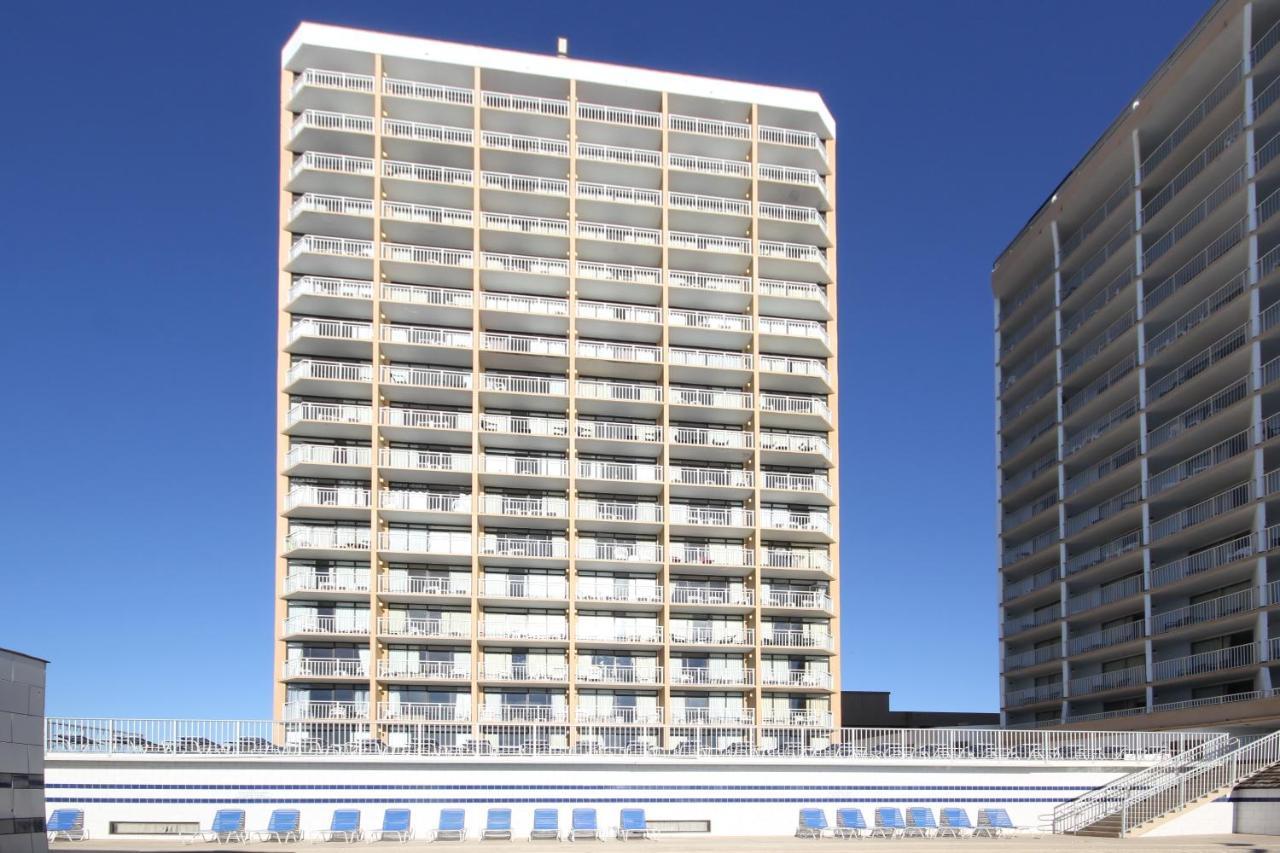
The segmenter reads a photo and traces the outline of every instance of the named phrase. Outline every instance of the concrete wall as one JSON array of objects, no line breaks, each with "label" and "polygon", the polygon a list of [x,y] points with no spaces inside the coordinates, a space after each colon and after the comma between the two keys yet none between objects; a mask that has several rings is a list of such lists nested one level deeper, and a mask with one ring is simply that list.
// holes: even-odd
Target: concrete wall
[{"label": "concrete wall", "polygon": [[737,759],[507,759],[502,760],[329,757],[309,759],[274,756],[257,759],[126,756],[109,759],[55,755],[49,759],[49,808],[72,806],[85,809],[86,827],[94,838],[108,837],[111,821],[197,822],[206,829],[216,808],[245,808],[248,828],[263,829],[273,808],[299,807],[305,830],[325,829],[335,807],[361,808],[365,827],[377,827],[387,807],[410,807],[418,834],[435,825],[442,807],[465,808],[468,828],[479,829],[490,806],[510,806],[516,835],[528,834],[534,807],[558,807],[564,827],[574,806],[596,806],[601,826],[615,826],[621,807],[643,806],[650,820],[706,820],[713,835],[792,836],[800,807],[823,807],[833,823],[836,807],[859,806],[870,823],[877,806],[963,806],[975,822],[979,808],[1005,807],[1018,825],[1034,827],[1045,823],[1054,806],[1133,770],[1131,765],[925,760],[848,763]]},{"label": "concrete wall", "polygon": [[45,661],[0,648],[0,853],[44,853],[47,847],[44,825],[45,814],[43,741]]},{"label": "concrete wall", "polygon": [[1234,832],[1249,834],[1280,835],[1280,789],[1272,788],[1247,788],[1234,791],[1231,798],[1235,807]]}]

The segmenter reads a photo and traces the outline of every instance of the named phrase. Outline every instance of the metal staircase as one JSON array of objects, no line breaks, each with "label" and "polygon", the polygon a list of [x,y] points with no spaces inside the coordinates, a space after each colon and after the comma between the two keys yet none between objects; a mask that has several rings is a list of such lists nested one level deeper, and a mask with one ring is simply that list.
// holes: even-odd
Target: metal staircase
[{"label": "metal staircase", "polygon": [[1122,837],[1147,831],[1157,822],[1214,799],[1242,782],[1267,774],[1280,765],[1280,730],[1261,738],[1245,743],[1225,734],[1136,773],[1129,774],[1105,786],[1055,808],[1053,818],[1054,832],[1103,837]]}]

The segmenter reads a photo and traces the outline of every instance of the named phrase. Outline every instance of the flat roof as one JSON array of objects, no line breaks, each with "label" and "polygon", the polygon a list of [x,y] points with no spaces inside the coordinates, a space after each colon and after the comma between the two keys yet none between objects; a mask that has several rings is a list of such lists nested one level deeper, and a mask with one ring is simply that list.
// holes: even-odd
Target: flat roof
[{"label": "flat roof", "polygon": [[1142,100],[1168,71],[1177,58],[1190,46],[1217,14],[1234,0],[1216,0],[1213,4],[1182,39],[1141,88],[1125,106],[1080,159],[1050,191],[1015,236],[996,257],[993,263],[993,270],[1027,232],[1045,209],[1073,176],[1080,172],[1100,147],[1117,132],[1121,129],[1132,112],[1131,104]]},{"label": "flat roof", "polygon": [[9,654],[33,660],[41,663],[48,664],[48,660],[41,658],[15,650],[3,647],[0,647],[0,653]]},{"label": "flat roof", "polygon": [[466,66],[476,66],[549,77],[579,80],[629,88],[662,91],[691,96],[744,102],[816,113],[830,136],[835,136],[835,121],[820,94],[812,90],[797,89],[685,74],[565,57],[494,48],[302,21],[282,49],[282,66],[286,68],[302,46],[309,45],[428,60]]}]

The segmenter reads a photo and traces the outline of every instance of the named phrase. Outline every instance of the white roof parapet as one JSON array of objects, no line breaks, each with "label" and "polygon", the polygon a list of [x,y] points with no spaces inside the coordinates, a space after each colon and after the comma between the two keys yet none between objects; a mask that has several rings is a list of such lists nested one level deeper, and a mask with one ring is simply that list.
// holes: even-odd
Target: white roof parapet
[{"label": "white roof parapet", "polygon": [[824,129],[823,137],[835,137],[835,121],[819,92],[705,77],[564,57],[479,46],[302,21],[282,49],[282,67],[295,71],[303,70],[295,61],[299,50],[305,45],[397,56],[465,66],[476,66],[554,78],[573,79],[635,89],[665,91],[683,95],[753,103],[785,109],[811,112],[817,115]]}]

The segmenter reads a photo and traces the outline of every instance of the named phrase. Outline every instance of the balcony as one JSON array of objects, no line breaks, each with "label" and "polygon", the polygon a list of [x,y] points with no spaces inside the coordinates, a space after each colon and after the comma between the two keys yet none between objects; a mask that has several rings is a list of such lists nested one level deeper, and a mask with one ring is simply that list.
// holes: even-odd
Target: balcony
[{"label": "balcony", "polygon": [[775,509],[766,509],[761,512],[760,527],[770,530],[783,530],[798,534],[817,534],[817,538],[830,538],[834,533],[829,515],[816,513],[798,513]]},{"label": "balcony", "polygon": [[[379,466],[404,472],[396,475],[402,478],[441,482],[468,483],[473,466],[471,453],[444,452],[384,447],[379,449]],[[428,473],[435,476],[414,477],[414,473]]]},{"label": "balcony", "polygon": [[377,631],[380,636],[403,638],[446,639],[471,639],[471,628],[468,615],[463,612],[458,619],[446,619],[440,614],[423,617],[391,616],[380,616],[377,621]]},{"label": "balcony", "polygon": [[735,568],[751,567],[755,565],[755,549],[732,545],[705,545],[680,542],[671,542],[670,561],[672,565],[688,565],[709,568],[716,567]]},{"label": "balcony", "polygon": [[663,684],[663,667],[655,665],[617,665],[593,664],[579,657],[575,680],[580,684],[636,684],[657,686]]},{"label": "balcony", "polygon": [[759,282],[759,310],[772,316],[795,317],[811,319],[829,319],[830,315],[826,288],[819,283],[790,281],[761,278]]},{"label": "balcony", "polygon": [[581,562],[657,564],[662,562],[663,547],[656,542],[644,541],[607,540],[603,541],[582,537],[578,542],[577,559]]},{"label": "balcony", "polygon": [[432,165],[393,159],[383,159],[383,178],[391,183],[387,185],[397,192],[427,200],[446,199],[456,204],[464,204],[470,201],[475,180],[474,172],[470,169],[438,165]]},{"label": "balcony", "polygon": [[559,412],[567,408],[568,381],[562,377],[539,375],[525,375],[484,372],[481,376],[481,389],[486,404],[494,406],[543,409]]},{"label": "balcony", "polygon": [[401,680],[465,682],[470,681],[470,667],[466,662],[444,660],[384,659],[378,661],[378,678],[388,680]]},{"label": "balcony", "polygon": [[487,598],[524,599],[534,599],[563,601],[568,599],[568,587],[567,580],[561,576],[539,574],[529,575],[501,575],[487,574],[483,577],[480,589],[480,596]]},{"label": "balcony", "polygon": [[672,306],[688,308],[720,310],[741,312],[747,310],[750,303],[747,297],[752,291],[751,279],[745,276],[693,271],[671,270],[668,274],[668,285],[676,289],[672,296]]},{"label": "balcony", "polygon": [[655,502],[614,502],[591,499],[579,499],[576,506],[576,521],[581,522],[604,522],[606,528],[613,523],[629,523],[651,525],[661,525],[663,518],[663,505]]},{"label": "balcony", "polygon": [[[373,379],[373,366],[367,363],[323,360],[306,358],[293,361],[290,366],[286,378],[287,389],[292,393],[343,397],[350,396],[357,397],[368,392],[367,386]],[[366,387],[354,388],[358,384]],[[366,436],[367,430],[360,433]]]},{"label": "balcony", "polygon": [[368,239],[372,230],[373,203],[372,199],[322,193],[307,192],[296,196],[290,208],[288,229],[295,232],[319,233],[331,236],[362,238]]},{"label": "balcony", "polygon": [[[380,337],[383,353],[393,359],[404,359],[423,357],[441,361],[470,365],[473,336],[470,330],[388,324],[380,326]],[[437,350],[465,350],[459,353],[437,352],[423,352],[428,349]]]},{"label": "balcony", "polygon": [[590,379],[579,379],[576,384],[576,392],[581,410],[589,414],[645,417],[656,417],[661,409],[663,388],[657,385]]},{"label": "balcony", "polygon": [[289,290],[288,310],[295,314],[329,316],[348,316],[367,320],[371,312],[370,300],[373,294],[373,284],[368,281],[319,276],[299,276],[294,279]]},{"label": "balcony", "polygon": [[755,724],[754,708],[721,708],[687,707],[682,706],[671,709],[669,725],[743,726],[751,726]]},{"label": "balcony", "polygon": [[1016,690],[1006,690],[1004,698],[1004,705],[1011,708],[1051,702],[1059,702],[1062,698],[1062,683],[1056,683]]},{"label": "balcony", "polygon": [[593,203],[617,204],[654,207],[661,206],[663,194],[659,191],[639,188],[627,185],[619,185],[585,181],[578,181],[576,185],[576,198],[585,203],[579,205],[585,215],[608,215],[605,211],[594,208]]},{"label": "balcony", "polygon": [[526,704],[487,704],[480,710],[479,721],[486,723],[506,723],[510,722],[531,723],[568,723],[568,711],[566,707],[555,707],[548,705]]},{"label": "balcony", "polygon": [[1259,643],[1249,643],[1162,661],[1155,661],[1152,666],[1152,681],[1163,681],[1252,666],[1259,662]]},{"label": "balcony", "polygon": [[1181,387],[1191,384],[1193,380],[1247,345],[1249,338],[1248,323],[1235,329],[1176,368],[1167,372],[1155,381],[1148,380],[1148,406]]},{"label": "balcony", "polygon": [[471,399],[472,375],[470,371],[396,365],[381,365],[380,379],[385,394],[392,400],[407,402],[420,402],[468,405]]},{"label": "balcony", "polygon": [[367,596],[370,590],[370,579],[368,570],[352,571],[323,571],[291,569],[284,580],[282,592],[286,596],[296,595],[343,598],[354,596]]},{"label": "balcony", "polygon": [[1251,502],[1254,496],[1253,482],[1244,482],[1208,499],[1152,522],[1150,537],[1153,543],[1210,520],[1233,511]]},{"label": "balcony", "polygon": [[660,366],[663,361],[661,347],[636,344],[616,343],[578,339],[576,343],[576,355],[580,370],[628,378],[656,380],[660,374]]},{"label": "balcony", "polygon": [[754,590],[744,587],[720,587],[687,585],[677,580],[670,590],[670,604],[698,607],[726,607],[751,608],[755,602]]},{"label": "balcony", "polygon": [[[474,146],[474,136],[471,128],[453,126],[389,118],[382,118],[382,135],[385,141],[402,141],[449,146]],[[399,156],[404,156],[403,152],[403,148]]]},{"label": "balcony", "polygon": [[310,553],[320,557],[334,552],[340,557],[351,551],[368,551],[371,547],[370,531],[366,528],[342,527],[302,526],[292,528],[285,538],[284,551],[291,554]]},{"label": "balcony", "polygon": [[287,617],[283,623],[283,635],[288,636],[368,636],[370,626],[368,610],[352,611],[339,615],[300,614]]},{"label": "balcony", "polygon": [[385,242],[381,244],[382,267],[384,272],[397,281],[410,284],[445,285],[460,288],[470,283],[471,272],[474,262],[474,253],[468,250]]},{"label": "balcony", "polygon": [[824,214],[816,208],[811,206],[758,202],[756,206],[758,217],[761,221],[761,233],[763,237],[795,242],[803,245],[825,246],[830,244]]},{"label": "balcony", "polygon": [[1069,637],[1067,642],[1068,652],[1072,656],[1084,654],[1143,639],[1146,634],[1146,620],[1139,620],[1095,631],[1081,636]]},{"label": "balcony", "polygon": [[430,430],[447,432],[470,431],[473,427],[473,419],[469,412],[407,408],[382,407],[379,411],[379,423],[383,428],[384,434],[394,439],[405,439],[410,440],[421,437],[420,431]]},{"label": "balcony", "polygon": [[668,192],[667,197],[668,208],[673,212],[672,221],[673,227],[683,227],[681,223],[710,222],[697,214],[709,216],[733,216],[747,218],[751,216],[751,203],[745,200],[715,195],[681,192]]},{"label": "balcony", "polygon": [[490,131],[481,131],[481,145],[485,148],[522,154],[556,157],[567,157],[569,153],[569,143],[565,140],[536,136]]},{"label": "balcony", "polygon": [[1067,516],[1065,524],[1066,536],[1071,537],[1096,525],[1118,516],[1130,508],[1138,505],[1142,498],[1142,490],[1140,485],[1136,485],[1115,496],[1074,515]]},{"label": "balcony", "polygon": [[374,161],[371,157],[304,151],[293,160],[287,188],[294,192],[316,192],[346,194],[368,197],[372,190],[372,179],[375,174]]},{"label": "balcony", "polygon": [[1002,602],[1008,602],[1037,591],[1055,586],[1059,579],[1059,568],[1054,566],[1017,581],[1011,581],[1005,577],[1002,598]]},{"label": "balcony", "polygon": [[671,429],[670,440],[672,445],[701,448],[706,454],[706,458],[718,458],[741,459],[750,454],[734,451],[748,451],[752,448],[754,440],[753,432],[738,430],[676,426]]},{"label": "balcony", "polygon": [[553,497],[523,497],[501,494],[483,494],[481,502],[480,513],[488,515],[540,519],[566,519],[568,514],[568,502],[565,498]]},{"label": "balcony", "polygon": [[1251,557],[1260,549],[1255,549],[1255,538],[1253,534],[1247,534],[1218,545],[1152,568],[1150,586],[1154,589]]},{"label": "balcony", "polygon": [[690,686],[707,686],[718,687],[722,686],[745,687],[755,685],[755,671],[740,664],[734,666],[714,667],[674,665],[671,670],[671,685]]},{"label": "balcony", "polygon": [[788,726],[830,728],[833,724],[833,716],[830,711],[790,708],[766,707],[762,713],[761,725],[770,726]]},{"label": "balcony", "polygon": [[296,509],[307,509],[306,514],[313,517],[367,519],[371,505],[371,497],[369,489],[350,487],[293,486],[286,495],[284,501],[285,514],[289,515]]},{"label": "balcony", "polygon": [[529,664],[483,664],[479,675],[480,681],[521,682],[563,682],[568,680],[568,667],[563,661],[547,661],[539,665]]},{"label": "balcony", "polygon": [[328,679],[367,680],[369,676],[369,668],[366,661],[355,658],[294,658],[285,660],[283,670],[283,678],[312,679]]},{"label": "balcony", "polygon": [[577,305],[578,332],[595,338],[657,342],[661,335],[660,325],[662,313],[660,308],[633,304],[584,300],[579,299]]},{"label": "balcony", "polygon": [[676,621],[670,626],[669,639],[670,645],[715,647],[732,646],[755,646],[755,629],[738,624],[728,623],[718,623],[712,626],[702,626]]},{"label": "balcony", "polygon": [[771,389],[777,386],[808,392],[825,394],[833,390],[831,376],[824,359],[762,355],[759,360],[759,368],[762,375],[760,381]]},{"label": "balcony", "polygon": [[1153,634],[1162,634],[1186,627],[1211,622],[1249,612],[1258,606],[1257,589],[1250,588],[1241,590],[1216,598],[1158,613],[1152,615]]},{"label": "balcony", "polygon": [[700,495],[704,494],[708,495],[724,492],[731,492],[745,497],[754,487],[754,475],[751,470],[722,468],[705,468],[685,466],[672,466],[669,470],[669,483],[674,487],[682,487],[678,490],[684,494]]},{"label": "balcony", "polygon": [[655,623],[647,623],[629,620],[601,624],[599,620],[586,621],[579,616],[574,639],[579,643],[604,644],[641,644],[650,645],[662,643],[662,626]]},{"label": "balcony", "polygon": [[[663,428],[657,425],[604,421],[577,421],[576,435],[578,440],[576,444],[579,449],[588,450],[594,448],[606,451],[611,447],[611,442],[625,442],[629,444],[656,444],[661,442]],[[659,448],[655,447],[650,450],[655,454]],[[597,442],[604,443],[598,446]]]},{"label": "balcony", "polygon": [[402,514],[408,516],[469,514],[471,509],[471,495],[464,493],[438,493],[426,491],[393,490],[387,489],[380,492],[378,505],[384,516],[394,518]]},{"label": "balcony", "polygon": [[295,444],[289,448],[285,458],[285,471],[294,476],[332,476],[341,477],[353,474],[353,468],[369,468],[372,464],[371,448],[358,446],[336,445]]},{"label": "balcony", "polygon": [[762,602],[762,607],[792,610],[810,610],[828,612],[833,611],[833,602],[829,595],[821,590],[804,590],[772,589],[766,588]]},{"label": "balcony", "polygon": [[1071,679],[1068,684],[1068,694],[1072,699],[1091,694],[1126,688],[1140,688],[1146,684],[1146,673],[1145,664],[1123,669],[1107,671]]},{"label": "balcony", "polygon": [[1096,464],[1092,464],[1064,481],[1064,493],[1068,499],[1106,478],[1111,474],[1126,467],[1137,460],[1140,452],[1140,442],[1134,441],[1115,451]]},{"label": "balcony", "polygon": [[567,443],[556,439],[568,439],[568,421],[562,416],[512,415],[485,413],[480,417],[480,430],[494,437],[485,439],[485,445],[530,449],[563,449]]},{"label": "balcony", "polygon": [[632,148],[585,142],[579,142],[577,148],[577,159],[582,160],[645,168],[661,168],[661,152],[649,149]]},{"label": "balcony", "polygon": [[1036,628],[1040,628],[1058,621],[1061,617],[1061,606],[1056,603],[1050,606],[1019,615],[1007,617],[1003,624],[1003,634],[1007,638]]},{"label": "balcony", "polygon": [[568,459],[562,458],[533,456],[495,455],[486,453],[482,457],[480,470],[486,481],[498,484],[519,485],[522,480],[533,479],[560,480],[568,478]]},{"label": "balcony", "polygon": [[1033,667],[1059,660],[1062,656],[1060,644],[1054,643],[1053,645],[1032,649],[1022,652],[1006,655],[1002,672],[1008,672]]},{"label": "balcony", "polygon": [[575,587],[575,600],[587,602],[608,602],[622,604],[655,604],[660,605],[663,601],[663,590],[661,586],[649,581],[623,578],[579,576]]},{"label": "balcony", "polygon": [[827,550],[818,548],[796,549],[766,546],[762,552],[762,564],[764,568],[790,570],[801,572],[812,572],[829,575],[833,572],[832,560]]},{"label": "balcony", "polygon": [[597,708],[576,707],[575,721],[579,724],[636,724],[661,725],[664,718],[663,707],[616,706],[611,707]]},{"label": "balcony", "polygon": [[763,425],[786,428],[828,430],[833,426],[832,415],[824,397],[765,393],[761,397],[761,411]]},{"label": "balcony", "polygon": [[417,576],[394,570],[380,576],[379,591],[383,596],[397,596],[469,597],[471,593],[471,577],[468,571],[452,571],[445,575],[429,576]]},{"label": "balcony", "polygon": [[383,77],[383,93],[388,96],[465,107],[471,107],[474,102],[474,89]]},{"label": "balcony", "polygon": [[471,556],[472,550],[471,533],[457,531],[415,530],[390,530],[379,533],[378,546],[380,551],[418,555]]},{"label": "balcony", "polygon": [[1069,616],[1125,600],[1141,594],[1143,590],[1143,579],[1140,573],[1128,578],[1070,596],[1067,601],[1067,612]]},{"label": "balcony", "polygon": [[374,120],[371,116],[315,109],[306,109],[295,117],[290,129],[289,149],[298,152],[312,150],[359,156],[369,156],[372,152],[372,137],[374,130]]},{"label": "balcony", "polygon": [[381,308],[388,319],[398,322],[446,322],[463,329],[472,323],[473,296],[470,290],[457,287],[437,287],[387,283],[380,285]]},{"label": "balcony", "polygon": [[367,701],[342,702],[338,701],[315,701],[295,700],[286,702],[284,708],[284,716],[286,720],[318,719],[323,720],[368,720],[370,707]]},{"label": "balcony", "polygon": [[[819,496],[829,503],[833,496],[832,485],[825,475],[817,474],[804,474],[769,471],[764,471],[762,487],[765,492],[794,493],[802,493]],[[765,500],[786,500],[794,495],[785,494],[765,495]]]},{"label": "balcony", "polygon": [[568,541],[563,537],[541,538],[486,534],[481,538],[480,550],[481,556],[508,559],[541,559],[568,560]]},{"label": "balcony", "polygon": [[762,632],[761,645],[771,647],[810,648],[831,651],[835,648],[834,639],[830,632],[825,630],[786,630],[771,628],[766,624]]},{"label": "balcony", "polygon": [[1059,542],[1059,534],[1056,526],[1006,548],[1002,551],[1001,568],[1008,568],[1024,559],[1040,552]]},{"label": "balcony", "polygon": [[827,358],[833,355],[825,323],[815,321],[768,317],[761,316],[759,320],[759,332],[762,338],[761,347],[774,354],[793,355]]},{"label": "balcony", "polygon": [[646,487],[641,491],[657,491],[656,487],[662,483],[662,466],[653,464],[620,462],[580,459],[577,463],[577,479],[582,480],[592,480],[608,482],[613,491],[630,491],[629,487]]},{"label": "balcony", "polygon": [[678,382],[705,382],[709,384],[734,385],[744,384],[750,381],[753,358],[751,354],[719,350],[705,350],[670,346],[668,353],[671,380]]},{"label": "balcony", "polygon": [[361,438],[368,435],[372,421],[372,412],[370,406],[304,402],[291,405],[286,414],[286,432],[291,435],[306,436],[322,435],[349,438]]},{"label": "balcony", "polygon": [[373,241],[307,234],[300,236],[292,243],[286,269],[291,272],[309,274],[325,277],[368,279],[372,272]]},{"label": "balcony", "polygon": [[[751,165],[748,161],[703,156],[674,152],[667,154],[668,167],[671,171],[689,173],[714,177],[749,180],[751,173]],[[719,185],[713,182],[697,182],[697,187],[715,191]]]},{"label": "balcony", "polygon": [[1251,450],[1253,446],[1252,430],[1247,429],[1211,447],[1157,473],[1150,477],[1147,484],[1147,493],[1149,498],[1173,488],[1183,482],[1218,466]]},{"label": "balcony", "polygon": [[761,683],[765,687],[808,688],[815,688],[829,690],[833,689],[834,680],[831,672],[826,670],[813,670],[807,669],[797,670],[769,667],[767,663],[762,672]]},{"label": "balcony", "polygon": [[753,510],[739,507],[724,507],[702,506],[674,503],[670,505],[670,524],[676,526],[734,528],[753,528],[755,524],[755,514]]},{"label": "balcony", "polygon": [[771,278],[814,280],[824,283],[830,283],[831,279],[824,250],[814,245],[770,240],[758,240],[757,249],[761,263],[761,273]]},{"label": "balcony", "polygon": [[393,701],[379,703],[378,712],[380,720],[410,721],[417,722],[468,722],[471,716],[469,705],[450,703],[424,703]]},{"label": "balcony", "polygon": [[426,237],[432,242],[441,241],[470,241],[470,232],[474,223],[475,215],[470,209],[408,202],[384,201],[382,205],[382,226],[387,237],[397,242],[405,240]]}]

